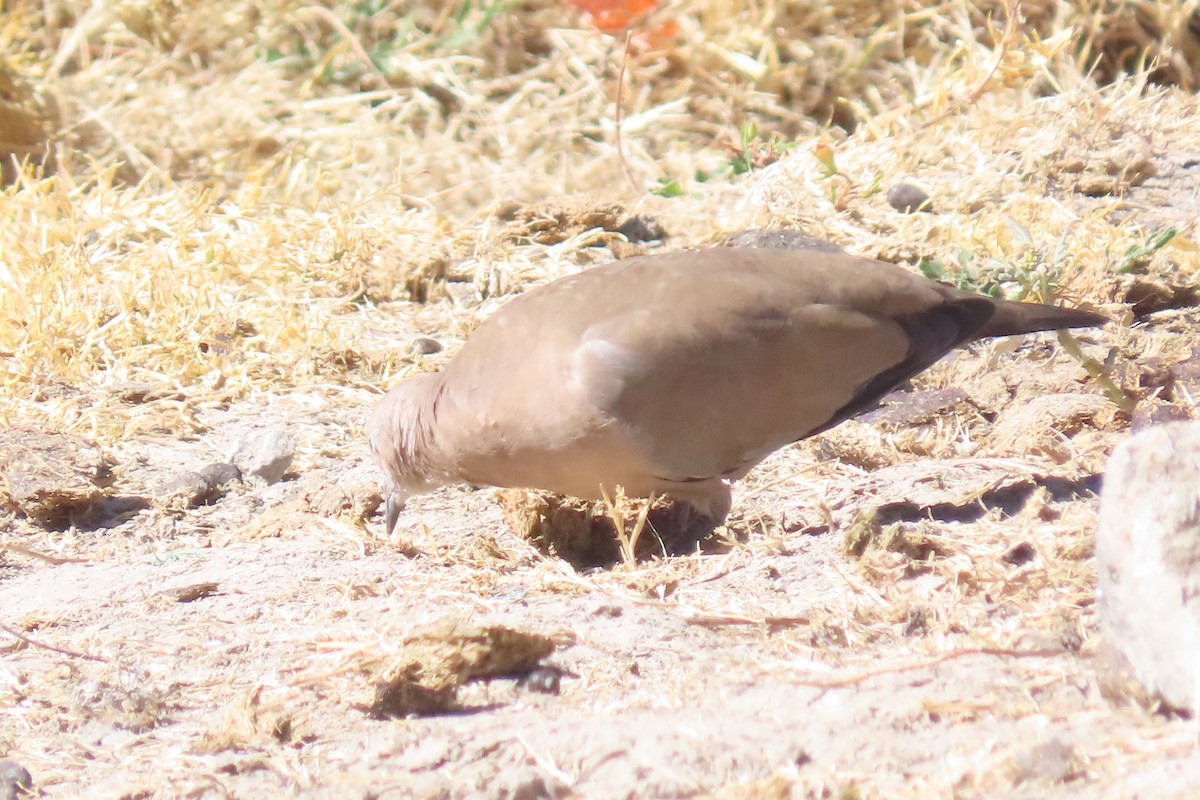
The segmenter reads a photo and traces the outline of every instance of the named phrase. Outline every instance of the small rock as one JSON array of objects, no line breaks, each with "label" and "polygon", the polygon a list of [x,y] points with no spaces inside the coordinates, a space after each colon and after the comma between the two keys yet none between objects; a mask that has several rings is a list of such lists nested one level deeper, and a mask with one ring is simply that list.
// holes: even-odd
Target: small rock
[{"label": "small rock", "polygon": [[160,506],[181,509],[193,508],[203,504],[209,488],[207,481],[199,473],[188,471],[156,487],[153,492],[155,499]]},{"label": "small rock", "polygon": [[253,479],[272,484],[282,479],[291,463],[295,451],[296,443],[291,435],[280,429],[247,431],[239,436],[231,462],[240,472],[244,479]]},{"label": "small rock", "polygon": [[928,193],[916,186],[905,181],[894,185],[888,190],[887,201],[896,210],[909,214],[920,211],[925,212],[932,212],[933,208]]},{"label": "small rock", "polygon": [[428,337],[415,337],[410,344],[410,350],[413,355],[431,355],[440,352],[443,348],[442,344],[435,339]]},{"label": "small rock", "polygon": [[237,467],[229,463],[213,463],[202,468],[199,473],[205,480],[214,494],[207,502],[211,502],[225,495],[231,485],[241,481],[241,473]]},{"label": "small rock", "polygon": [[562,673],[558,668],[549,667],[540,667],[530,671],[520,678],[517,684],[531,692],[543,694],[556,695],[560,694]]},{"label": "small rock", "polygon": [[620,260],[644,255],[648,252],[643,244],[630,242],[623,238],[616,238],[614,237],[606,242],[606,247],[616,260]]},{"label": "small rock", "polygon": [[1022,566],[1034,560],[1037,555],[1035,548],[1028,542],[1021,542],[1011,548],[1001,556],[1001,560],[1010,565],[1015,566]]},{"label": "small rock", "polygon": [[1125,680],[1110,680],[1114,674],[1125,676],[1168,707],[1196,715],[1200,710],[1200,589],[1200,516],[1197,512],[1197,488],[1200,484],[1200,422],[1163,424],[1138,433],[1116,449],[1105,476],[1096,546],[1099,618],[1110,656],[1100,661],[1101,681],[1113,685]]},{"label": "small rock", "polygon": [[16,800],[23,796],[33,796],[33,779],[28,770],[21,765],[11,760],[0,760],[0,800]]},{"label": "small rock", "polygon": [[1016,754],[1013,758],[1011,770],[1014,783],[1022,783],[1030,781],[1043,781],[1055,784],[1066,782],[1077,776],[1082,771],[1078,756],[1073,748],[1059,739],[1052,739],[1033,746]]},{"label": "small rock", "polygon": [[156,500],[160,506],[179,509],[188,509],[216,502],[227,494],[230,486],[241,479],[240,471],[234,465],[226,463],[214,463],[203,468],[198,472],[187,472],[159,486],[154,492]]},{"label": "small rock", "polygon": [[621,223],[618,230],[630,243],[640,243],[650,241],[660,241],[668,235],[655,219],[641,215],[634,215]]}]

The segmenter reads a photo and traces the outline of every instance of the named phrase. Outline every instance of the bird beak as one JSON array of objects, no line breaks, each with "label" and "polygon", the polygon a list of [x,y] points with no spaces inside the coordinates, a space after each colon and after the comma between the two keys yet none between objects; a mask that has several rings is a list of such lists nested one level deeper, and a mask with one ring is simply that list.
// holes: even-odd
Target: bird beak
[{"label": "bird beak", "polygon": [[396,525],[399,515],[405,504],[404,499],[398,495],[395,489],[391,489],[387,492],[385,508],[385,533],[391,537]]}]

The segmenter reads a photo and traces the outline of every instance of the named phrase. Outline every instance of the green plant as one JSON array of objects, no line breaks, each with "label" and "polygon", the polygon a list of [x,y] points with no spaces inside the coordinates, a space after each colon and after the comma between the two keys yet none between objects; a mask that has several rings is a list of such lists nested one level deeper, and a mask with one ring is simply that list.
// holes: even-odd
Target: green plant
[{"label": "green plant", "polygon": [[453,17],[456,25],[456,30],[438,41],[437,48],[456,49],[476,39],[491,25],[498,15],[508,10],[515,4],[515,0],[462,0]]},{"label": "green plant", "polygon": [[[749,120],[738,127],[738,145],[726,145],[727,160],[723,166],[711,173],[697,168],[692,179],[698,183],[703,183],[722,175],[736,176],[750,172],[773,163],[794,146],[794,143],[786,142],[774,136],[770,141],[763,141],[756,123]],[[650,189],[651,193],[664,197],[677,197],[685,194],[677,178],[659,178],[657,187]]]},{"label": "green plant", "polygon": [[1148,265],[1151,257],[1166,245],[1177,235],[1178,231],[1177,227],[1171,226],[1148,237],[1144,244],[1134,245],[1128,248],[1125,252],[1115,271],[1118,274],[1129,274],[1143,272]]},{"label": "green plant", "polygon": [[659,178],[656,187],[650,189],[650,192],[655,195],[666,198],[672,198],[682,196],[684,192],[678,180],[673,178]]},{"label": "green plant", "polygon": [[729,157],[727,168],[732,175],[740,175],[773,163],[793,145],[774,137],[769,141],[761,141],[757,124],[749,120],[738,127],[739,148],[731,150]]}]

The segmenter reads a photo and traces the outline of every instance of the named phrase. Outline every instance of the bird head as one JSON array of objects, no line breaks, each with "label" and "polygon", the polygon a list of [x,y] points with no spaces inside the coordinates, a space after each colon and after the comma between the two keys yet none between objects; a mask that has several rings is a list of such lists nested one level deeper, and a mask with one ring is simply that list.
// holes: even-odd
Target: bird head
[{"label": "bird head", "polygon": [[408,498],[437,484],[432,475],[431,454],[431,426],[435,412],[434,403],[441,383],[439,374],[427,373],[405,380],[390,389],[370,415],[366,425],[368,444],[375,460],[383,475],[382,481],[386,499],[385,519],[386,531],[391,534],[399,514]]}]

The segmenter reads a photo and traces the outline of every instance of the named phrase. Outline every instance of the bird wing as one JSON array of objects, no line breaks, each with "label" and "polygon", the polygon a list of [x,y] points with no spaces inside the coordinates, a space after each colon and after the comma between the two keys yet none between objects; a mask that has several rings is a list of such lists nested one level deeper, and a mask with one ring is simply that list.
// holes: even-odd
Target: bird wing
[{"label": "bird wing", "polygon": [[810,254],[803,270],[795,269],[795,254],[754,253],[741,265],[728,251],[721,269],[692,264],[691,280],[675,278],[680,294],[650,303],[636,303],[585,328],[575,351],[571,371],[589,406],[599,408],[639,447],[658,477],[671,481],[698,481],[720,476],[739,477],[776,448],[829,428],[869,407],[898,384],[926,368],[959,343],[971,338],[992,314],[993,303],[985,298],[959,297],[890,265],[878,271],[872,262],[841,254]]}]

